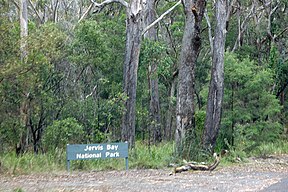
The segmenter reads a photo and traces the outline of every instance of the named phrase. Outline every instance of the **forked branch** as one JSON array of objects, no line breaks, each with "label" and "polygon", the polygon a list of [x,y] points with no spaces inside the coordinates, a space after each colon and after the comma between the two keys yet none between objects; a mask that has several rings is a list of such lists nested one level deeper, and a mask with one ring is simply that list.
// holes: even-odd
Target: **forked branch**
[{"label": "forked branch", "polygon": [[128,3],[126,1],[122,0],[106,0],[100,3],[98,3],[93,0],[90,1],[97,7],[101,8],[109,4],[114,3],[119,3],[127,8],[128,7]]},{"label": "forked branch", "polygon": [[151,28],[156,24],[161,21],[164,17],[176,8],[181,2],[181,0],[179,0],[177,3],[165,12],[153,22],[149,25],[143,30],[142,35],[143,35]]}]

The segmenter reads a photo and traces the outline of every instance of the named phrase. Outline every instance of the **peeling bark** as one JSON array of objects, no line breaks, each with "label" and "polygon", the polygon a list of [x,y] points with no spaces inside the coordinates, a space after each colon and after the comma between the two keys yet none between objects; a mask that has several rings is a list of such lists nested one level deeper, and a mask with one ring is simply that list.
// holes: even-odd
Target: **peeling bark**
[{"label": "peeling bark", "polygon": [[205,9],[206,5],[206,1],[202,0],[194,1],[184,0],[183,3],[185,15],[185,26],[184,33],[182,41],[182,47],[180,56],[179,71],[179,78],[177,96],[176,119],[176,133],[175,131],[176,149],[177,153],[182,153],[183,146],[185,145],[185,140],[190,132],[194,130],[195,124],[194,116],[195,110],[194,104],[194,100],[195,72],[195,67],[198,55],[199,55],[201,44],[201,24]]},{"label": "peeling bark", "polygon": [[124,81],[123,86],[123,90],[125,94],[126,94],[128,98],[125,102],[125,108],[126,110],[122,118],[122,140],[129,142],[130,147],[134,147],[135,143],[135,124],[136,102],[137,75],[138,67],[141,42],[142,20],[140,12],[141,12],[140,5],[142,0],[133,0],[127,10],[126,31],[126,47],[123,78]]},{"label": "peeling bark", "polygon": [[210,85],[209,89],[207,107],[206,112],[205,127],[203,137],[203,147],[207,150],[213,151],[215,146],[217,137],[220,127],[222,106],[224,90],[224,57],[226,34],[226,25],[227,7],[226,0],[217,0],[216,5],[216,26],[213,44],[212,66],[211,75]]}]

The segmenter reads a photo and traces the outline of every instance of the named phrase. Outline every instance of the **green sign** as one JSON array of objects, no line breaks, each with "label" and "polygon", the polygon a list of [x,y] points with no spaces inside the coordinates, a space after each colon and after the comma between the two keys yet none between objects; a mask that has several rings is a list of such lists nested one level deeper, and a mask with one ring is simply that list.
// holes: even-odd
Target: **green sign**
[{"label": "green sign", "polygon": [[128,144],[127,142],[123,142],[121,143],[115,143],[95,144],[67,144],[67,154],[66,152],[67,160],[67,169],[69,172],[70,166],[70,160],[84,160],[95,159],[116,158],[125,158],[126,170],[128,170]]}]

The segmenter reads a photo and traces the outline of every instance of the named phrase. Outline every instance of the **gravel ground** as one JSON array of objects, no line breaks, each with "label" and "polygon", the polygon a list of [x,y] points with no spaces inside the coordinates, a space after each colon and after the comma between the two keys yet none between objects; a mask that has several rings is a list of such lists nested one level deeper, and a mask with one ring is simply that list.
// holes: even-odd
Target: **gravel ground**
[{"label": "gravel ground", "polygon": [[171,169],[159,170],[140,170],[96,172],[94,171],[89,172],[55,173],[49,173],[14,176],[6,176],[0,175],[0,191],[7,192],[17,191],[17,189],[27,192],[84,192],[108,192],[112,191],[127,192],[148,192],[152,191],[175,192],[189,192],[193,191],[206,192],[210,191],[229,192],[255,191],[268,192],[272,191],[281,192],[288,192],[288,155],[281,155],[281,156],[265,158],[251,158],[248,163],[240,163],[236,165],[225,167],[220,166],[212,172],[193,171],[180,173],[175,175],[169,176]]}]

